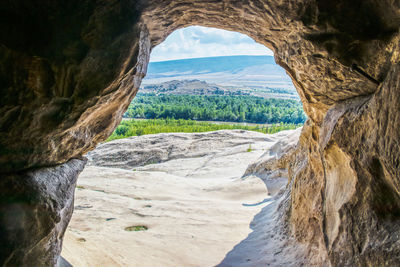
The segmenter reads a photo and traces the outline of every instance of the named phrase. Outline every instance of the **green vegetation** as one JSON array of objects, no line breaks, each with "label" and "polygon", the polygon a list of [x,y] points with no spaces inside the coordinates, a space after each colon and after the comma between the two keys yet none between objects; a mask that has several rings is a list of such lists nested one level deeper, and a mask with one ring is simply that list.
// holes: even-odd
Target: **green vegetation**
[{"label": "green vegetation", "polygon": [[148,227],[147,226],[139,225],[137,226],[130,226],[125,228],[125,231],[143,231],[148,230]]},{"label": "green vegetation", "polygon": [[251,148],[251,144],[249,144],[249,146],[247,150],[247,152],[252,152],[254,150]]},{"label": "green vegetation", "polygon": [[246,130],[272,134],[284,130],[295,129],[303,125],[300,124],[284,124],[284,123],[268,126],[248,126],[240,125],[218,124],[207,122],[200,122],[191,120],[175,119],[160,119],[138,120],[131,119],[133,120],[124,120],[116,129],[113,134],[109,137],[107,141],[141,135],[162,133],[179,132],[186,132],[190,133],[195,132],[203,132],[227,129],[229,130],[236,129]]},{"label": "green vegetation", "polygon": [[[306,117],[303,111],[301,102],[295,100],[281,99],[266,99],[259,97],[245,95],[237,96],[203,95],[191,95],[139,94],[133,101],[124,115],[125,118],[140,118],[140,120],[123,120],[107,141],[134,136],[150,134],[178,132],[203,132],[227,129],[228,130],[237,129],[261,132],[271,134],[284,130],[293,129],[301,126],[305,122]],[[233,124],[235,122],[245,122],[265,124],[273,124],[257,126]],[[206,120],[234,122],[232,124],[219,124],[208,122]],[[247,151],[252,152],[251,145]]]},{"label": "green vegetation", "polygon": [[265,99],[260,97],[250,96],[230,96],[208,95],[171,95],[139,94],[133,101],[124,115],[125,118],[135,118],[158,119],[165,118],[208,121],[248,122],[255,123],[266,123],[270,124],[281,123],[297,124],[304,123],[306,118],[300,101],[285,99],[277,99],[273,98]]}]

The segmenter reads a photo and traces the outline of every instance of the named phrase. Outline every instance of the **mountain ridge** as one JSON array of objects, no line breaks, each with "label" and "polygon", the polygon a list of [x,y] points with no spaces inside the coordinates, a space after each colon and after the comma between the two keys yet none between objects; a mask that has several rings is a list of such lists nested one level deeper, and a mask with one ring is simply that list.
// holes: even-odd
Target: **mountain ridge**
[{"label": "mountain ridge", "polygon": [[157,84],[173,80],[200,80],[224,86],[233,86],[263,88],[274,88],[295,91],[292,81],[283,68],[276,64],[273,56],[223,56],[219,57],[211,57],[195,58],[154,62],[150,62],[148,68],[147,74],[143,82],[144,85],[153,84]]},{"label": "mountain ridge", "polygon": [[[178,70],[182,72],[188,71],[192,71],[192,73],[217,72],[231,70],[237,70],[245,68],[249,66],[255,66],[268,64],[269,65],[276,65],[273,56],[249,56],[243,55],[241,56],[231,56],[209,57],[193,58],[173,60],[153,62],[149,63],[148,71],[148,75],[152,75],[158,73],[172,72],[174,70]],[[233,68],[231,67],[236,66]]]}]

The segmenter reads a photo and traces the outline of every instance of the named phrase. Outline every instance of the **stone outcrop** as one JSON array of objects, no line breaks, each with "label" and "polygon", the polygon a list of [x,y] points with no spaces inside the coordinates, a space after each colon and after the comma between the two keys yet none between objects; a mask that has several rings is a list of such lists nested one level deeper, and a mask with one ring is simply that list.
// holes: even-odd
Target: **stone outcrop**
[{"label": "stone outcrop", "polygon": [[244,33],[275,51],[276,62],[284,67],[293,80],[309,118],[300,137],[298,152],[289,169],[291,197],[287,224],[295,238],[309,246],[309,254],[315,261],[338,266],[400,265],[399,226],[400,211],[399,78],[399,21],[400,5],[398,1],[386,0],[302,0],[298,1],[264,0],[225,1],[190,0],[50,1],[5,0],[0,6],[0,113],[0,166],[1,180],[8,180],[5,174],[64,163],[85,153],[107,137],[119,122],[123,113],[136,93],[142,78],[145,74],[151,48],[163,41],[169,33],[181,27],[196,25],[210,26]]},{"label": "stone outcrop", "polygon": [[269,171],[281,171],[286,172],[285,176],[289,176],[288,172],[289,168],[294,156],[296,155],[298,147],[298,141],[302,128],[299,128],[289,134],[286,133],[286,131],[276,133],[275,136],[283,136],[282,140],[278,140],[274,145],[255,162],[249,165],[244,174],[244,177],[251,174],[256,175],[262,178],[264,176],[270,176]]},{"label": "stone outcrop", "polygon": [[1,176],[0,184],[0,266],[56,266],[62,246],[62,240],[67,226],[72,215],[76,182],[79,174],[84,168],[86,160],[74,159],[57,166],[28,171],[21,173]]},{"label": "stone outcrop", "polygon": [[[276,142],[277,137],[256,132],[241,130],[221,130],[217,131],[202,133],[165,133],[146,135],[138,137],[133,137],[116,140],[101,144],[94,150],[87,154],[88,161],[88,165],[126,169],[131,170],[135,168],[152,164],[161,163],[177,159],[192,158],[202,159],[211,158],[216,155],[218,150],[227,147],[231,147],[234,155],[235,149],[239,146],[243,146],[247,149],[253,145],[260,148],[266,145],[267,142]],[[243,135],[247,135],[249,139],[247,142],[243,142]]]}]

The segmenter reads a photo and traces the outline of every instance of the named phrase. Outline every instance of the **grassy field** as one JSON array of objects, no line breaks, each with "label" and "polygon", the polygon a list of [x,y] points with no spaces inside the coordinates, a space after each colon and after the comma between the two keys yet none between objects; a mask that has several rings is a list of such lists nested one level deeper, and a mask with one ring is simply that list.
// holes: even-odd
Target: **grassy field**
[{"label": "grassy field", "polygon": [[162,133],[183,132],[189,133],[214,131],[227,129],[228,130],[239,129],[243,130],[254,131],[271,134],[284,130],[295,129],[302,126],[302,124],[283,124],[269,125],[264,127],[260,126],[247,126],[235,124],[219,124],[189,120],[177,119],[160,119],[138,120],[131,119],[133,120],[123,120],[121,123],[107,140],[107,141],[141,135]]}]

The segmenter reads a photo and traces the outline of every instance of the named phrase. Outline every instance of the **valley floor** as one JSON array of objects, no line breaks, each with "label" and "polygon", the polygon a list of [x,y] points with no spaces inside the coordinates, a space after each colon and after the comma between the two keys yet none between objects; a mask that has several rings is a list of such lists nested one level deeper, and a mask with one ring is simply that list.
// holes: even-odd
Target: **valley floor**
[{"label": "valley floor", "polygon": [[[265,221],[274,208],[268,208],[275,206],[262,179],[252,175],[242,178],[247,166],[264,154],[277,142],[293,131],[287,131],[274,135],[266,135],[261,133],[235,130],[190,134],[165,134],[149,135],[118,140],[103,144],[89,154],[90,161],[78,181],[74,214],[65,236],[62,255],[74,266],[214,266],[219,264],[223,266],[249,265],[259,266],[260,242],[264,242],[261,234],[252,238],[258,226],[253,224],[258,220]],[[263,257],[262,262],[274,265],[275,259]],[[287,264],[294,263],[289,256]],[[273,229],[267,234],[273,236]]]}]

